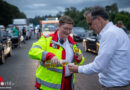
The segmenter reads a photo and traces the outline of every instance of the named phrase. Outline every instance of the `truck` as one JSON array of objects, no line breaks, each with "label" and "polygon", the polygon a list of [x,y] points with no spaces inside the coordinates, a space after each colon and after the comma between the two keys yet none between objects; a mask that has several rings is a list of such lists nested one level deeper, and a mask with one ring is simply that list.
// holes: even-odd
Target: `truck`
[{"label": "truck", "polygon": [[59,22],[58,18],[46,18],[46,20],[44,20],[40,21],[40,28],[43,35],[47,35],[53,33],[54,33],[55,30],[57,30]]},{"label": "truck", "polygon": [[27,25],[28,23],[27,24],[27,19],[13,19],[13,24],[16,25]]}]

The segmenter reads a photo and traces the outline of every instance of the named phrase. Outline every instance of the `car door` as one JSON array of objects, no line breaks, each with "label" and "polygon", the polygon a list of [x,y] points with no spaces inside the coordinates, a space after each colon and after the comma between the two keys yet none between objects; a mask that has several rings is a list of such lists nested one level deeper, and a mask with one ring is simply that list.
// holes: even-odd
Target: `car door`
[{"label": "car door", "polygon": [[[0,55],[1,55],[2,51],[2,34],[0,29]],[[0,57],[1,57],[1,56],[0,56]]]},{"label": "car door", "polygon": [[6,56],[8,53],[8,56],[11,56],[12,52],[12,43],[11,38],[9,34],[10,33],[6,33],[6,43],[5,41],[6,47]]},{"label": "car door", "polygon": [[10,42],[8,40],[8,33],[6,31],[2,31],[2,41],[4,49],[4,54],[7,55],[9,53],[10,49],[9,44]]}]

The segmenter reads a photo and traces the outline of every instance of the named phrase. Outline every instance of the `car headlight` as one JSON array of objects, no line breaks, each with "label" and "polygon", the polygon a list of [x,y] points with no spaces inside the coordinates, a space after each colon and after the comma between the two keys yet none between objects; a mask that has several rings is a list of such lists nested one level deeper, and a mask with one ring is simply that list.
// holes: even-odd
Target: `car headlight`
[{"label": "car headlight", "polygon": [[85,39],[83,39],[83,42],[88,41]]},{"label": "car headlight", "polygon": [[98,41],[96,44],[98,47],[100,45]]}]

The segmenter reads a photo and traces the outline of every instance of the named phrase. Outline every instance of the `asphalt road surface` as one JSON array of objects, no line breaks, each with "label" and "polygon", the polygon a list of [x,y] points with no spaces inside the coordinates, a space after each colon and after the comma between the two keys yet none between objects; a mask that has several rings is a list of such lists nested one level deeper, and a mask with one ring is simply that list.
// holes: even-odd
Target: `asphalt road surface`
[{"label": "asphalt road surface", "polygon": [[[38,61],[30,59],[28,55],[28,52],[31,47],[32,43],[36,41],[37,40],[33,37],[31,40],[27,40],[25,45],[23,43],[21,48],[14,48],[13,51],[13,56],[8,58],[6,58],[6,63],[2,65],[0,65],[0,75],[3,79],[3,80],[6,85],[6,87],[4,88],[0,88],[0,90],[36,90],[34,86],[35,82],[35,73],[36,69],[38,66]],[[80,74],[76,74],[75,86],[75,90],[100,90],[101,87],[98,81],[98,77],[96,73],[96,75],[88,75]],[[82,48],[82,43],[79,43],[79,46],[83,53],[86,59],[84,64],[86,64],[92,62],[96,55],[92,54],[94,53],[84,52],[83,46]]]}]

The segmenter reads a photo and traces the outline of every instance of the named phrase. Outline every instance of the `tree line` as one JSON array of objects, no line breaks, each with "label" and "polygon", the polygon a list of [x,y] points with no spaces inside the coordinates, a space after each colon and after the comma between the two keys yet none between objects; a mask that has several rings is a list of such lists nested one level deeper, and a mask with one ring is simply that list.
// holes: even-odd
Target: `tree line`
[{"label": "tree line", "polygon": [[[107,5],[105,8],[106,10],[109,14],[109,20],[113,22],[115,25],[117,22],[117,21],[121,20],[124,24],[126,26],[127,30],[130,30],[130,13],[129,13],[125,11],[120,11],[119,13],[118,7],[116,3],[115,3],[111,5]],[[89,8],[85,8],[80,11],[78,10],[74,7],[69,7],[71,8],[66,8],[64,14],[64,15],[68,15],[69,16],[74,20],[75,24],[75,26],[80,26],[85,28],[89,28],[86,26],[88,26],[86,22],[86,20],[84,16],[83,15],[85,11],[91,9]]]},{"label": "tree line", "polygon": [[[64,15],[68,15],[69,16],[73,19],[75,24],[74,25],[74,26],[85,27],[83,28],[88,29],[88,27],[85,17],[83,15],[85,11],[91,9],[89,8],[85,8],[81,10],[76,9],[78,8],[72,7],[68,7],[70,8],[65,8],[65,11],[63,12],[59,11],[61,12],[59,12],[54,16],[50,15],[46,15],[41,17],[42,16],[36,16],[35,18],[31,18],[29,19],[30,23],[33,23],[35,25],[40,24],[40,20],[43,20],[48,17],[58,17],[58,18]],[[26,18],[26,15],[18,9],[19,8],[13,5],[9,4],[6,2],[2,0],[0,0],[0,25],[3,25],[8,26],[6,25],[11,24],[13,19],[16,18]],[[105,8],[109,14],[110,18],[109,16],[109,20],[114,22],[116,24],[117,21],[120,20],[123,22],[127,29],[128,30],[130,30],[130,14],[129,12],[121,11],[118,10],[118,7],[116,3],[115,3],[111,5],[107,5]]]},{"label": "tree line", "polygon": [[[75,25],[73,26],[77,26],[84,27],[86,29],[88,29],[88,27],[85,17],[83,15],[85,11],[91,9],[89,8],[85,8],[81,10],[78,10],[78,9],[74,7],[69,7],[71,8],[65,8],[65,11],[63,12],[59,11],[61,12],[57,13],[57,15],[53,16],[52,15],[48,15],[42,16],[43,17],[38,16],[33,19],[31,19],[31,22],[34,22],[35,24],[39,24],[39,21],[42,20],[43,20],[47,17],[58,17],[58,18],[63,15],[67,15],[71,17],[74,21]],[[109,20],[113,22],[114,22],[115,25],[119,19],[120,20],[124,23],[125,27],[126,25],[127,30],[130,30],[130,13],[124,11],[120,11],[119,13],[118,7],[116,3],[115,3],[111,5],[107,5],[105,8],[109,14]]]},{"label": "tree line", "polygon": [[4,25],[7,26],[8,24],[12,24],[12,20],[15,18],[26,18],[26,15],[22,12],[19,11],[21,10],[17,9],[19,8],[6,2],[2,0],[0,0],[0,25]]}]

